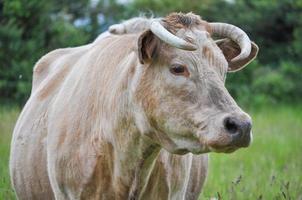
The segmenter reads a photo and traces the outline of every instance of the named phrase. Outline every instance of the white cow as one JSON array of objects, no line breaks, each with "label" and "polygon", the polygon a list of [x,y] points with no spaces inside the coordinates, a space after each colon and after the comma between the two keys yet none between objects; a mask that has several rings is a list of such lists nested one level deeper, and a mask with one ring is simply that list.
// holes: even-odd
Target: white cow
[{"label": "white cow", "polygon": [[[41,58],[34,68],[32,93],[19,118],[15,128],[12,143],[10,162],[10,171],[12,182],[18,198],[24,200],[73,199],[197,199],[199,195],[207,173],[207,152],[231,152],[241,147],[248,147],[251,139],[251,118],[239,108],[224,86],[226,72],[239,70],[255,58],[258,48],[241,29],[229,24],[205,22],[195,14],[173,13],[162,19],[144,19],[138,18],[110,28],[111,32],[122,35],[103,35],[92,43],[81,47],[60,49],[51,52]],[[228,39],[215,41],[211,38],[212,33]]]}]

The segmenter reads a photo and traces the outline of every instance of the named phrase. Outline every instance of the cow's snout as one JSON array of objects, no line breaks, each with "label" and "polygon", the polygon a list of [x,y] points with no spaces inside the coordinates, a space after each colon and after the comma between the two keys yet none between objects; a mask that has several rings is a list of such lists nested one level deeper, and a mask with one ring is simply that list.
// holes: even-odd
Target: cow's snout
[{"label": "cow's snout", "polygon": [[238,147],[248,147],[251,141],[251,134],[252,122],[250,118],[251,117],[245,116],[238,117],[236,116],[227,116],[223,121],[224,125],[223,123],[225,129],[227,133],[231,135],[232,139],[232,145],[234,145]]}]

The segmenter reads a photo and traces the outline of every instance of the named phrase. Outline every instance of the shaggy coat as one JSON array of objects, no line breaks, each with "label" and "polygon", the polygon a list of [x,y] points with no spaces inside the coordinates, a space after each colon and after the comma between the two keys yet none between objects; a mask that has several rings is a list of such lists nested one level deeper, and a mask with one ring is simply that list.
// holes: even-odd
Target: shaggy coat
[{"label": "shaggy coat", "polygon": [[[32,93],[17,122],[13,135],[10,162],[11,180],[19,200],[77,199],[198,199],[207,174],[208,158],[207,151],[230,152],[249,144],[235,143],[223,127],[223,119],[230,114],[242,120],[250,120],[249,116],[240,109],[224,87],[226,72],[239,69],[255,58],[258,50],[254,43],[250,57],[230,67],[227,62],[239,53],[237,45],[229,40],[216,42],[211,38],[209,26],[197,16],[191,13],[186,15],[182,14],[173,14],[163,19],[159,19],[169,31],[180,37],[198,43],[198,50],[190,52],[174,48],[157,39],[148,29],[148,19],[143,19],[140,27],[131,32],[123,31],[117,35],[106,33],[88,45],[72,48],[59,49],[51,52],[41,58],[34,67]],[[179,75],[174,66],[181,66],[186,71]],[[131,28],[123,25],[125,30]]]}]

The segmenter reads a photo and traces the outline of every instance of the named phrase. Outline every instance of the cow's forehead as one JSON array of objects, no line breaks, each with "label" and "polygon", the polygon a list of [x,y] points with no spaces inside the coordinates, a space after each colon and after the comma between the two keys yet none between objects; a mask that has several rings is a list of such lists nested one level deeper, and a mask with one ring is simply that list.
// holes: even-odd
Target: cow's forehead
[{"label": "cow's forehead", "polygon": [[188,41],[193,42],[198,46],[198,49],[194,51],[187,51],[174,48],[174,50],[170,58],[171,58],[170,63],[178,63],[188,65],[192,70],[196,71],[196,70],[200,73],[207,73],[213,71],[218,73],[223,76],[227,70],[228,64],[222,52],[216,44],[214,40],[213,40],[208,32],[204,30],[197,30],[189,31],[179,30],[178,37],[182,37]]}]

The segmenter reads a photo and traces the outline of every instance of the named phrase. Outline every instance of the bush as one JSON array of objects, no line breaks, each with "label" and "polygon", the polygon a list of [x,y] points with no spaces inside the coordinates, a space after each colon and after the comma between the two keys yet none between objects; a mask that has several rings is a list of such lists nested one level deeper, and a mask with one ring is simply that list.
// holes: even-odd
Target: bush
[{"label": "bush", "polygon": [[275,104],[283,102],[284,103],[297,103],[301,100],[302,94],[302,89],[300,80],[302,72],[302,67],[298,66],[298,64],[291,62],[287,62],[283,61],[279,66],[260,66],[258,62],[255,62],[251,64],[243,71],[238,72],[230,75],[227,81],[227,86],[230,92],[239,103],[246,105]]},{"label": "bush", "polygon": [[52,13],[55,6],[54,2],[35,0],[28,1],[18,0],[7,0],[0,3],[0,11],[1,15],[0,22],[0,65],[1,69],[0,74],[0,102],[11,103],[11,102],[23,104],[30,94],[32,77],[32,70],[35,63],[44,54],[56,48],[85,44],[88,40],[88,37],[83,30],[77,28],[69,21],[59,14],[54,14]]}]

